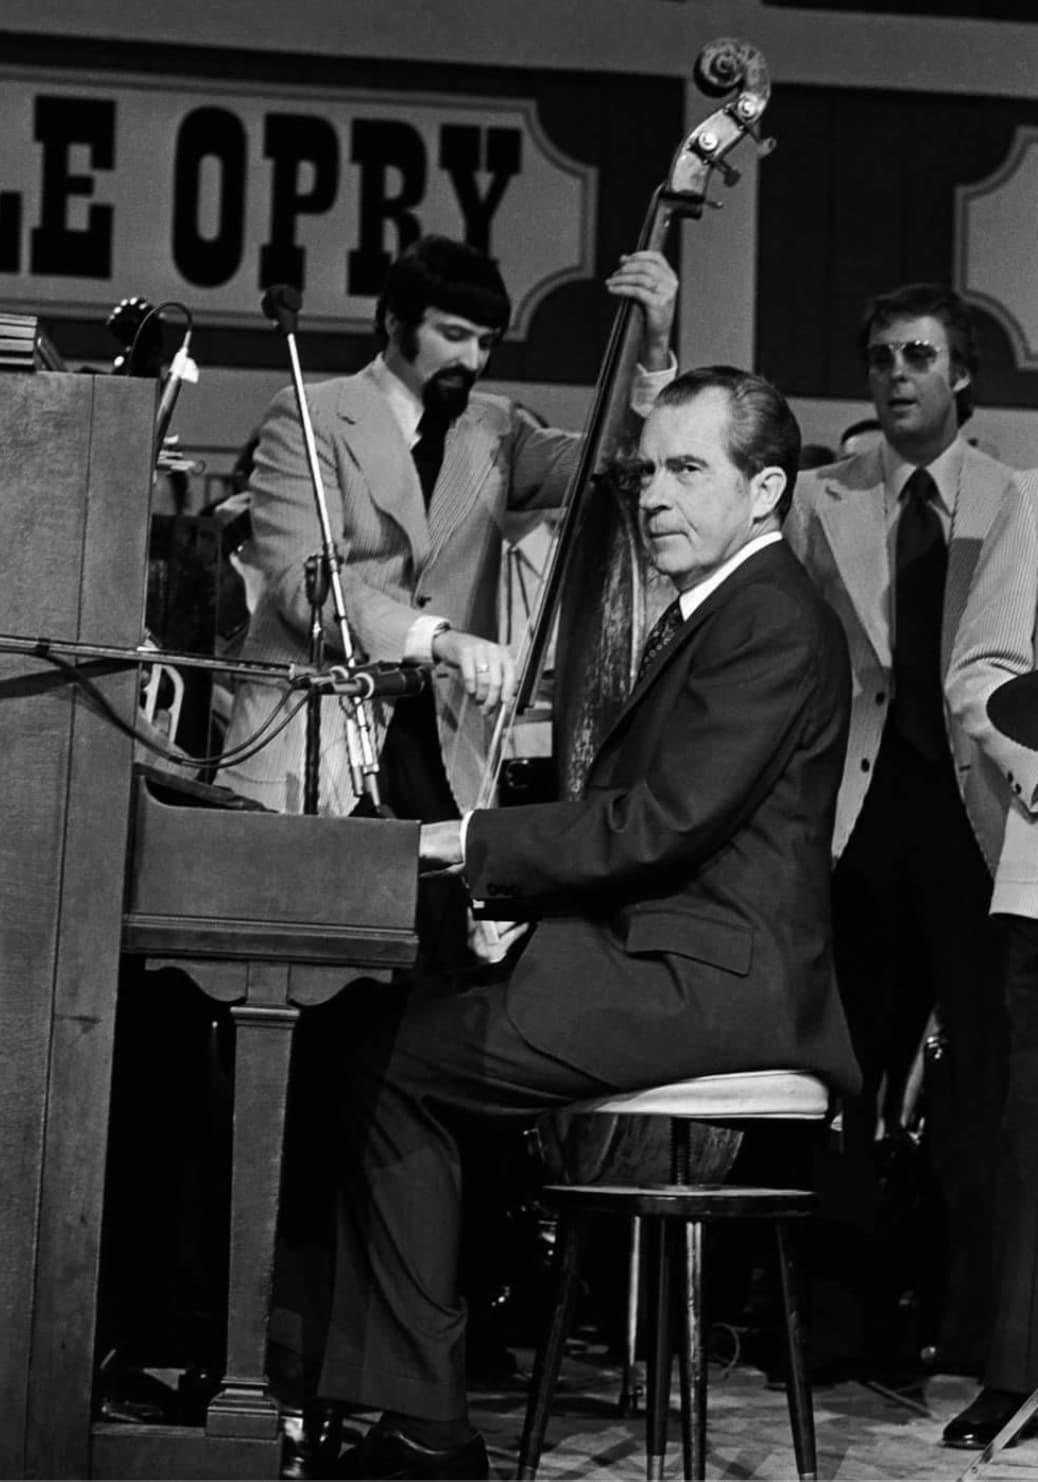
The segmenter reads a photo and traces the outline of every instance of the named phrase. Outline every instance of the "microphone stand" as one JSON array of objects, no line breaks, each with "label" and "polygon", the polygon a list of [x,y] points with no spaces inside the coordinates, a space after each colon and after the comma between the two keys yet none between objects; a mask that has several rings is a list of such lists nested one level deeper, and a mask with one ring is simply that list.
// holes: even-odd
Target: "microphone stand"
[{"label": "microphone stand", "polygon": [[[312,559],[321,563],[322,577],[326,575],[332,599],[334,618],[348,672],[356,668],[356,657],[348,625],[340,572],[342,559],[332,531],[295,336],[302,295],[288,284],[267,289],[262,298],[263,311],[285,338],[323,546],[320,555]],[[374,728],[369,703],[356,695],[347,699],[344,711],[347,751],[354,793],[359,797],[366,795],[376,812],[382,812],[377,778],[378,764],[373,741]],[[313,696],[307,706],[307,769],[312,771],[313,808],[305,811],[317,811],[317,775],[319,760],[319,697]],[[311,643],[315,626],[323,632],[319,604],[311,602],[316,611],[311,623]],[[320,595],[315,581],[314,597]]]},{"label": "microphone stand", "polygon": [[[105,672],[114,672],[121,667],[148,666],[160,663],[173,667],[284,684],[288,690],[309,692],[315,688],[321,692],[365,700],[384,695],[395,699],[420,693],[429,681],[426,668],[411,664],[398,665],[377,661],[351,667],[333,666],[328,670],[314,671],[307,665],[270,663],[203,655],[142,645],[135,647],[86,643],[78,640],[14,634],[0,631],[0,652],[42,659],[63,658],[73,661],[92,661],[106,664]],[[0,681],[0,701],[20,681]]]},{"label": "microphone stand", "polygon": [[[305,562],[306,589],[310,607],[309,662],[314,671],[319,671],[323,663],[324,641],[322,610],[327,598],[330,585],[327,561],[313,554]],[[319,790],[321,703],[321,691],[315,686],[308,690],[306,698],[306,737],[304,771],[303,813],[315,815],[318,811]]]}]

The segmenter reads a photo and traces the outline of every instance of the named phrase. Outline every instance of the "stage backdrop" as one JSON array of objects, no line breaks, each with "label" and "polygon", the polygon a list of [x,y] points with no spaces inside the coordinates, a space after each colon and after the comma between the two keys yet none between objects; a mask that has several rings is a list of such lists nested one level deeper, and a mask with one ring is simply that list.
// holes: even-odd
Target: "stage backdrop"
[{"label": "stage backdrop", "polygon": [[769,123],[782,145],[760,170],[757,339],[759,366],[794,397],[856,399],[864,394],[864,375],[854,347],[858,322],[866,298],[906,282],[929,279],[953,284],[975,308],[982,368],[977,388],[982,405],[1029,409],[1038,406],[1038,271],[1033,246],[1038,234],[1038,103],[1017,99],[778,85],[769,108]]},{"label": "stage backdrop", "polygon": [[283,364],[283,349],[260,316],[262,289],[286,281],[303,289],[306,364],[311,371],[348,369],[371,353],[370,327],[377,291],[391,257],[424,231],[467,238],[498,258],[515,300],[515,322],[493,365],[500,379],[588,384],[595,376],[614,307],[599,285],[622,251],[634,244],[653,184],[662,176],[683,132],[684,88],[678,79],[348,61],[320,57],[85,42],[64,48],[15,40],[0,69],[0,305],[41,311],[65,356],[104,357],[114,350],[102,326],[111,307],[126,295],[183,303],[196,319],[196,356],[209,365],[258,368]]}]

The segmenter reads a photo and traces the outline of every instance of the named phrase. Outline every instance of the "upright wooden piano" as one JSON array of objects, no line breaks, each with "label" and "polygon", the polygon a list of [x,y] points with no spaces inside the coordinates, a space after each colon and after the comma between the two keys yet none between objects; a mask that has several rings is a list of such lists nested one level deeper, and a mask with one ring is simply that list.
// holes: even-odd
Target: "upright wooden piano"
[{"label": "upright wooden piano", "polygon": [[[0,1476],[15,1478],[144,1477],[277,1477],[280,1451],[276,1410],[265,1383],[264,1357],[291,1036],[301,1008],[325,1001],[356,976],[383,977],[414,959],[417,824],[285,817],[262,812],[187,806],[134,769],[133,740],[114,723],[136,719],[140,677],[134,665],[113,658],[77,659],[75,669],[95,687],[93,695],[40,653],[25,652],[26,638],[133,651],[142,639],[155,400],[152,382],[44,372],[0,375],[0,761],[0,1435]],[[230,1005],[236,1033],[227,1369],[204,1428],[97,1423],[93,1414],[95,1324],[117,982],[124,953],[185,967],[207,994]]]}]

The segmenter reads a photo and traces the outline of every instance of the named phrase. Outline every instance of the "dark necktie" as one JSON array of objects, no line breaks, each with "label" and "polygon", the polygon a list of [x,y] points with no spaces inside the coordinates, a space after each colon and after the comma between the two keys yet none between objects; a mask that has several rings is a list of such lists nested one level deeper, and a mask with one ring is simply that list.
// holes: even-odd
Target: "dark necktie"
[{"label": "dark necktie", "polygon": [[672,641],[684,622],[680,606],[680,600],[676,599],[664,611],[652,627],[647,637],[640,661],[636,681],[640,682],[655,659]]},{"label": "dark necktie", "polygon": [[445,438],[450,423],[426,409],[418,425],[418,439],[411,450],[413,459],[419,476],[426,507],[428,509],[444,456]]},{"label": "dark necktie", "polygon": [[941,626],[948,551],[939,517],[932,504],[937,492],[933,477],[921,467],[912,474],[904,489],[896,536],[895,581],[895,639],[893,659],[894,692],[891,716],[898,734],[926,758],[937,759],[947,750],[940,665]]}]

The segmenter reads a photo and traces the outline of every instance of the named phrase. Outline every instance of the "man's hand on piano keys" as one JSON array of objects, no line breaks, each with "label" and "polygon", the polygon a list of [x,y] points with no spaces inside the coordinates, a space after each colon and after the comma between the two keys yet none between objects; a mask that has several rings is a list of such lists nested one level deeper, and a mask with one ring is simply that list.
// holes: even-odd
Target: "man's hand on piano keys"
[{"label": "man's hand on piano keys", "polygon": [[431,868],[459,871],[464,863],[461,841],[461,820],[454,819],[422,825],[420,831],[419,858],[421,863]]},{"label": "man's hand on piano keys", "polygon": [[474,916],[470,909],[468,917],[467,943],[470,952],[476,961],[485,964],[496,964],[502,961],[513,947],[531,930],[533,923],[529,921],[496,921]]}]

